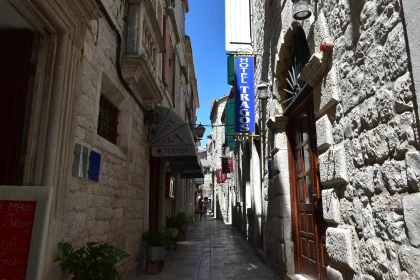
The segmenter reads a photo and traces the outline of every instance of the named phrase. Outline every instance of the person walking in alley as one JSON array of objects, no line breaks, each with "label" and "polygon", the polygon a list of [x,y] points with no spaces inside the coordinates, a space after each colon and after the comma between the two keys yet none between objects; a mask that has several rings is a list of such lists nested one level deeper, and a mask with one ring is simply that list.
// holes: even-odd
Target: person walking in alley
[{"label": "person walking in alley", "polygon": [[206,218],[207,213],[209,206],[209,204],[208,197],[204,197],[203,206],[204,217]]},{"label": "person walking in alley", "polygon": [[204,213],[204,208],[203,210],[204,205],[203,200],[201,197],[198,202],[198,210],[200,214],[200,220],[201,220]]}]

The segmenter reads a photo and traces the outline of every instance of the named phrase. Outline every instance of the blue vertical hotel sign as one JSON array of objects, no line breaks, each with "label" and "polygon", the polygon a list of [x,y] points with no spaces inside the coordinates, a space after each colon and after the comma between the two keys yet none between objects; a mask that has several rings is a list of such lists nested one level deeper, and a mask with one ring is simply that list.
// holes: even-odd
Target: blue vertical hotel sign
[{"label": "blue vertical hotel sign", "polygon": [[242,133],[254,133],[254,64],[253,57],[247,56],[236,56],[235,59],[235,132]]}]

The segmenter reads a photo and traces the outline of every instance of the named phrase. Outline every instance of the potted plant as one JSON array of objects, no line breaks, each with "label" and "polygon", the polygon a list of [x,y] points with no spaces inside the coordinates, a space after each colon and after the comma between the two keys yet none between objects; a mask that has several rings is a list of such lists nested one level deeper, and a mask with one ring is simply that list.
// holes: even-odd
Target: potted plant
[{"label": "potted plant", "polygon": [[180,228],[182,227],[182,223],[179,222],[176,217],[170,217],[166,216],[166,227],[167,229],[171,234],[172,243],[168,245],[167,249],[169,249],[176,250],[179,233]]},{"label": "potted plant", "polygon": [[166,216],[166,225],[167,229],[169,229],[172,233],[172,237],[176,237],[178,235],[179,231],[179,230],[182,226],[182,223],[175,217],[170,217]]},{"label": "potted plant", "polygon": [[180,230],[178,237],[178,240],[181,241],[185,241],[186,239],[186,235],[187,229],[188,219],[187,215],[183,212],[178,212],[176,216],[176,219],[180,225],[181,225]]},{"label": "potted plant", "polygon": [[165,255],[165,250],[166,246],[172,242],[171,237],[171,232],[165,229],[157,231],[147,231],[143,233],[142,238],[146,243],[146,259],[149,261],[163,260]]},{"label": "potted plant", "polygon": [[178,212],[176,216],[176,220],[177,220],[180,225],[181,223],[181,229],[180,227],[181,231],[182,231],[186,232],[187,230],[188,219],[187,215],[183,212]]},{"label": "potted plant", "polygon": [[115,265],[121,261],[124,258],[129,256],[127,253],[111,244],[105,243],[88,242],[86,246],[82,246],[75,248],[69,241],[64,243],[58,243],[59,249],[59,253],[54,261],[59,263],[62,271],[67,271],[67,270],[75,276],[71,279],[78,280],[88,280],[92,279],[105,280],[112,280],[119,279],[119,275]]}]

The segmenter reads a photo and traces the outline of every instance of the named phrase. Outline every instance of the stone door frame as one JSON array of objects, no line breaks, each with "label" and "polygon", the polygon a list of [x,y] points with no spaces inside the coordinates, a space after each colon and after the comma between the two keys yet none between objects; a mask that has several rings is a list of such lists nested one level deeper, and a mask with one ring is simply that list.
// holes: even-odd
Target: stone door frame
[{"label": "stone door frame", "polygon": [[22,185],[48,186],[52,188],[52,202],[50,216],[46,229],[47,242],[43,256],[38,260],[40,264],[38,277],[33,279],[59,279],[62,275],[62,271],[50,259],[57,253],[57,243],[65,238],[66,228],[65,219],[67,211],[67,199],[75,139],[76,111],[84,39],[89,21],[100,17],[101,13],[94,0],[57,1],[37,0],[8,0],[32,26],[39,35],[38,57],[30,116],[23,178]]},{"label": "stone door frame", "polygon": [[318,279],[325,279],[326,275],[325,268],[327,264],[326,255],[326,251],[322,244],[325,244],[325,234],[326,228],[323,220],[321,200],[321,186],[318,173],[318,158],[315,151],[316,147],[315,114],[313,112],[313,97],[312,92],[304,92],[305,96],[303,100],[293,110],[288,116],[289,118],[287,131],[290,177],[290,190],[292,225],[292,237],[295,249],[295,269],[298,274],[303,273],[303,267],[301,259],[301,247],[300,234],[301,230],[298,197],[296,174],[296,162],[294,156],[294,138],[293,121],[302,108],[306,107],[308,112],[313,113],[309,118],[309,123],[313,127],[308,127],[309,131],[308,142],[310,148],[309,155],[311,168],[310,171],[312,180],[312,184],[316,190],[313,204],[314,206],[313,211],[314,219],[313,217],[314,227],[315,249],[317,265],[317,275]]}]

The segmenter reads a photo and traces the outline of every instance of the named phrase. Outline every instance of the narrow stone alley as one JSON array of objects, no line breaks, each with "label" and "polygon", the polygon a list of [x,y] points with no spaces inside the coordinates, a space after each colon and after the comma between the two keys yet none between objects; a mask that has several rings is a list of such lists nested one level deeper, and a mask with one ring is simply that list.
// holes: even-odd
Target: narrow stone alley
[{"label": "narrow stone alley", "polygon": [[176,250],[167,250],[165,257],[165,268],[159,273],[155,275],[143,273],[136,279],[141,280],[178,280],[185,279],[214,280],[246,279],[249,280],[271,280],[280,279],[275,272],[262,262],[251,247],[247,244],[241,235],[230,225],[226,225],[221,221],[211,218],[202,219],[204,220],[198,220],[195,224],[189,225],[188,232],[187,241],[179,242]]}]

